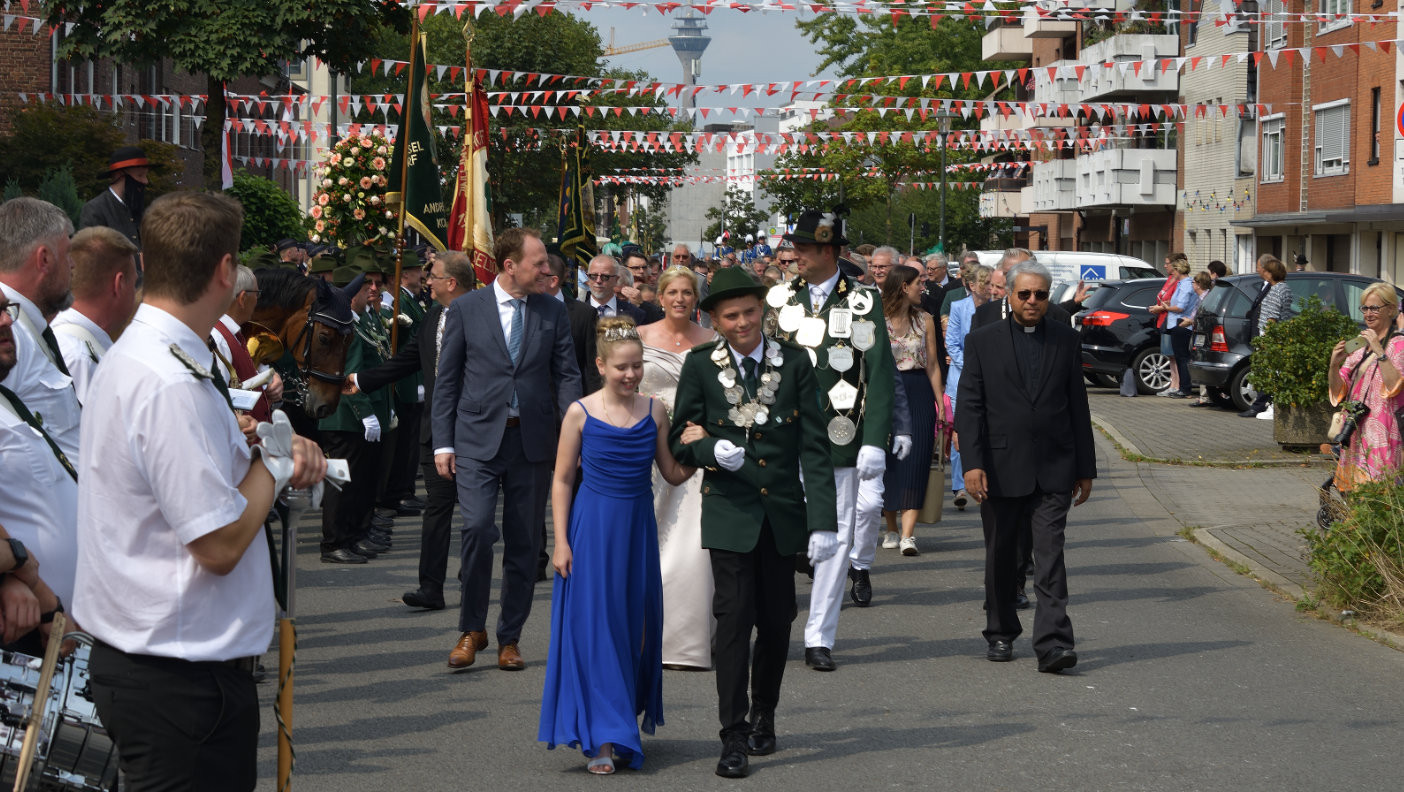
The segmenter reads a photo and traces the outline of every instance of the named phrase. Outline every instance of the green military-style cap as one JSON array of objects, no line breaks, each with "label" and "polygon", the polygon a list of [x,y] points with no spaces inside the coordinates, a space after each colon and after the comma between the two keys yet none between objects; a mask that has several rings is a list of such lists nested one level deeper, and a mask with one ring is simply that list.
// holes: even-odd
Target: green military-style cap
[{"label": "green military-style cap", "polygon": [[358,276],[362,274],[362,271],[354,266],[347,265],[334,268],[332,271],[332,283],[336,286],[345,286],[351,283]]}]

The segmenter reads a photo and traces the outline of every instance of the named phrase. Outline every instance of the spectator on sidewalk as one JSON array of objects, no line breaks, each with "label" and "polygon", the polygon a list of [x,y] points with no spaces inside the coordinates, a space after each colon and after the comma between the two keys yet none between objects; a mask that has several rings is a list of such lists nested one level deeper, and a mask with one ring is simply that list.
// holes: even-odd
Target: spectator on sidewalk
[{"label": "spectator on sidewalk", "polygon": [[[1285,265],[1278,259],[1269,253],[1259,258],[1258,265],[1258,272],[1265,282],[1265,293],[1258,308],[1256,330],[1255,336],[1263,334],[1269,324],[1289,318],[1292,301],[1292,293],[1285,281],[1286,273]],[[1259,393],[1258,397],[1248,409],[1239,413],[1240,417],[1254,417],[1271,409],[1271,397],[1265,393]]]},{"label": "spectator on sidewalk", "polygon": [[1346,341],[1339,342],[1332,351],[1329,368],[1331,402],[1344,407],[1348,403],[1363,405],[1369,411],[1356,419],[1358,424],[1352,436],[1343,442],[1335,476],[1335,485],[1340,492],[1348,493],[1357,485],[1392,473],[1397,476],[1404,461],[1404,442],[1401,438],[1399,412],[1404,406],[1404,336],[1395,331],[1393,323],[1400,310],[1394,289],[1387,283],[1375,282],[1362,293],[1360,303],[1366,326],[1359,337],[1365,339],[1365,346],[1349,354],[1345,351]]}]

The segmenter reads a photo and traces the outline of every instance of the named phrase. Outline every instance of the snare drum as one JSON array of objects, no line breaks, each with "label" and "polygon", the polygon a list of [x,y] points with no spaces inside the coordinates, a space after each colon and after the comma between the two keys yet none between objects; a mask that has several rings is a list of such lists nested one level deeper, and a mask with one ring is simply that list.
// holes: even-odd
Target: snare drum
[{"label": "snare drum", "polygon": [[[60,662],[55,669],[50,693],[44,703],[39,742],[35,752],[35,766],[31,774],[30,788],[57,790],[111,790],[117,787],[117,756],[115,747],[99,722],[92,700],[88,669],[91,650],[90,638],[75,632],[68,637],[79,639],[79,647],[69,658]],[[25,735],[25,720],[33,705],[42,659],[12,652],[4,652],[0,665],[0,783],[6,788],[13,786],[17,762]]]}]

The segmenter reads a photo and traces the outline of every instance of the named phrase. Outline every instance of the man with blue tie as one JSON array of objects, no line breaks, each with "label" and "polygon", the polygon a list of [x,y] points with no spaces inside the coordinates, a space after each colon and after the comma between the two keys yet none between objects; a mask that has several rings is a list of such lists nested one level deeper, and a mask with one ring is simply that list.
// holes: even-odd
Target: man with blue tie
[{"label": "man with blue tie", "polygon": [[556,417],[583,394],[565,306],[544,292],[552,277],[546,250],[536,230],[512,227],[498,236],[493,250],[499,273],[492,285],[457,298],[448,306],[432,403],[432,431],[436,469],[440,475],[456,481],[463,520],[462,534],[460,636],[447,662],[454,671],[468,667],[487,644],[486,625],[494,547],[498,535],[495,514],[499,489],[504,497],[501,535],[504,549],[500,612],[496,629],[499,669],[518,670],[525,666],[517,644],[532,603],[538,547],[556,441]]},{"label": "man with blue tie", "polygon": [[643,311],[615,294],[615,286],[619,278],[620,265],[612,256],[602,254],[592,258],[587,267],[588,288],[590,293],[587,304],[596,311],[599,319],[615,316],[627,316],[633,319],[638,326],[646,323]]}]

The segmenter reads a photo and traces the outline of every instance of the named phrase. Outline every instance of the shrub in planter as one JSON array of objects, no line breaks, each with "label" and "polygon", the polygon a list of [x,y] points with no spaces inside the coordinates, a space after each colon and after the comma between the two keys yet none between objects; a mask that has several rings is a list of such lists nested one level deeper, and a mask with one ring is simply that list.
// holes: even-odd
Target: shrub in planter
[{"label": "shrub in planter", "polygon": [[1325,305],[1314,295],[1306,299],[1300,314],[1290,319],[1270,323],[1263,334],[1253,339],[1252,373],[1254,386],[1260,391],[1269,394],[1278,407],[1315,407],[1328,403],[1329,372],[1328,368],[1331,352],[1336,343],[1359,333],[1359,325],[1349,317]]}]

